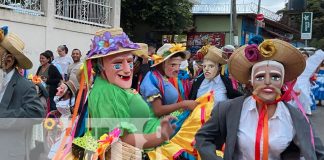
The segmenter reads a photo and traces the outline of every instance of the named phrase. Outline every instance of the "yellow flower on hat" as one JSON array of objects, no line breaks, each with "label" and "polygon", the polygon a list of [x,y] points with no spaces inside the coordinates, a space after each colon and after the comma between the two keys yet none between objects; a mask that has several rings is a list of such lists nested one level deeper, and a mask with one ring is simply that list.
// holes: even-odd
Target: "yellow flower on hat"
[{"label": "yellow flower on hat", "polygon": [[262,42],[259,46],[259,50],[261,55],[266,58],[271,57],[276,53],[276,49],[274,44],[272,40],[266,40]]},{"label": "yellow flower on hat", "polygon": [[52,119],[54,118],[46,118],[44,124],[44,128],[46,128],[48,130],[52,130],[56,124],[56,122]]},{"label": "yellow flower on hat", "polygon": [[163,57],[156,54],[154,54],[153,53],[152,58],[154,61],[154,63],[159,63],[163,61]]},{"label": "yellow flower on hat", "polygon": [[172,44],[172,46],[169,50],[171,53],[185,51],[186,49],[186,47],[183,47],[182,44]]},{"label": "yellow flower on hat", "polygon": [[205,56],[208,52],[208,50],[211,45],[207,44],[209,45],[203,46],[200,50],[200,52]]}]

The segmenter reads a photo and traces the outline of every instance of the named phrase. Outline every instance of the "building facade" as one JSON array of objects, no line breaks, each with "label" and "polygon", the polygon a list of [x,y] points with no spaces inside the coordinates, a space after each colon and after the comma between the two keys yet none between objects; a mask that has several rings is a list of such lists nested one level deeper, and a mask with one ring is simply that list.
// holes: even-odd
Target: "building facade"
[{"label": "building facade", "polygon": [[69,49],[69,57],[73,48],[79,48],[82,52],[84,58],[90,47],[91,39],[96,31],[103,28],[119,27],[120,23],[120,10],[121,0],[36,0],[5,0],[0,2],[0,26],[9,25],[9,31],[14,32],[21,37],[25,44],[25,52],[32,61],[34,66],[29,72],[34,74],[39,65],[39,54],[47,50],[53,50],[54,56],[58,56],[56,50],[59,45],[66,45]]}]

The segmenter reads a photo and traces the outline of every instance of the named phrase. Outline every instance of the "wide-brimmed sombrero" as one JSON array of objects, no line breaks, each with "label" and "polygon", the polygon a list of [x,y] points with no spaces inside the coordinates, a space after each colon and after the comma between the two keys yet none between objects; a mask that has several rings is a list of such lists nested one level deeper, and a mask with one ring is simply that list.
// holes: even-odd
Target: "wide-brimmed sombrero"
[{"label": "wide-brimmed sombrero", "polygon": [[90,51],[87,55],[87,59],[94,59],[116,54],[121,53],[134,51],[140,49],[140,45],[132,42],[128,37],[123,31],[121,28],[114,28],[112,29],[103,29],[96,32],[94,37],[92,40],[91,50]]},{"label": "wide-brimmed sombrero", "polygon": [[182,46],[182,44],[173,44],[167,43],[162,46],[162,47],[158,49],[156,54],[152,55],[153,61],[154,59],[154,64],[150,67],[154,67],[160,64],[165,61],[171,57],[176,54],[181,53],[183,54],[185,58],[184,60],[186,60],[190,58],[190,54],[187,50],[186,52],[186,47]]},{"label": "wide-brimmed sombrero", "polygon": [[238,81],[245,84],[249,83],[251,71],[252,66],[256,63],[266,60],[271,60],[276,61],[284,65],[285,70],[284,81],[286,82],[291,81],[295,79],[303,72],[306,65],[305,60],[299,50],[290,44],[284,41],[278,39],[274,39],[264,40],[263,39],[260,41],[255,43],[251,43],[243,46],[235,50],[233,54],[230,58],[228,62],[228,66],[230,74]]},{"label": "wide-brimmed sombrero", "polygon": [[0,29],[0,50],[6,50],[14,56],[17,61],[18,64],[17,65],[18,67],[24,69],[28,69],[32,68],[33,65],[29,58],[25,55],[24,54],[24,50],[23,52],[25,45],[24,43],[16,34],[8,32],[8,27],[6,26],[1,28]]},{"label": "wide-brimmed sombrero", "polygon": [[219,64],[223,64],[222,65],[227,63],[227,62],[224,57],[227,57],[221,52],[223,51],[214,46],[210,46],[208,49],[208,51],[206,55],[205,54],[204,59],[207,59]]}]

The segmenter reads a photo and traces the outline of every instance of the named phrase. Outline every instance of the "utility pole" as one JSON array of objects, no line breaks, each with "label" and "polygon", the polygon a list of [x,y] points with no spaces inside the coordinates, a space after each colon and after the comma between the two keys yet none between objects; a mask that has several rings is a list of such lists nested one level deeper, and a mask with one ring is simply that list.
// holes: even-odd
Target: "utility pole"
[{"label": "utility pole", "polygon": [[231,7],[230,14],[230,24],[229,39],[229,44],[232,45],[233,43],[232,44],[233,37],[232,39],[233,29],[233,12],[232,8],[233,4],[233,1],[231,0],[230,3],[230,9]]},{"label": "utility pole", "polygon": [[[258,3],[258,7],[257,14],[260,14],[261,4],[261,0],[259,0]],[[259,33],[259,24],[257,21],[256,30],[256,35],[260,34]]]},{"label": "utility pole", "polygon": [[238,46],[238,32],[237,21],[237,17],[236,4],[236,0],[231,0],[232,2],[231,11],[232,9],[232,20],[233,28],[234,42],[234,46]]}]

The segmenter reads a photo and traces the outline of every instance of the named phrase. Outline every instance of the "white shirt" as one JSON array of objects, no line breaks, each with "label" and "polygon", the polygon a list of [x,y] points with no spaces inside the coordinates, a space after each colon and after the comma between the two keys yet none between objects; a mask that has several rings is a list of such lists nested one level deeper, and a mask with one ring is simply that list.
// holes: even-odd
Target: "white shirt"
[{"label": "white shirt", "polygon": [[[276,110],[273,116],[269,119],[268,124],[269,130],[268,128],[269,134],[268,132],[269,138],[269,151],[268,160],[280,160],[280,155],[288,146],[293,139],[295,135],[295,129],[294,131],[292,120],[288,109],[283,102],[279,102]],[[256,134],[258,119],[259,115],[256,106],[256,101],[251,97],[246,98],[243,104],[240,120],[238,134],[237,145],[238,143],[237,149],[238,159],[243,160],[251,160],[255,158],[255,142]],[[263,148],[263,138],[262,136],[260,146],[261,154],[262,156]]]},{"label": "white shirt", "polygon": [[68,66],[73,63],[73,61],[71,57],[66,55],[63,57],[56,57],[52,63],[54,63],[59,64],[62,70],[63,74],[67,74]]},{"label": "white shirt", "polygon": [[4,76],[3,82],[1,82],[0,87],[0,101],[1,103],[4,94],[9,82],[10,82],[11,79],[15,71],[15,69],[12,69],[9,73],[5,74],[4,72],[5,75]]},{"label": "white shirt", "polygon": [[212,79],[213,80],[204,79],[199,88],[197,94],[197,98],[210,91],[213,91],[214,93],[214,102],[219,102],[224,101],[228,99],[227,94],[226,95],[227,91],[226,88],[220,76],[221,75],[219,75]]}]

